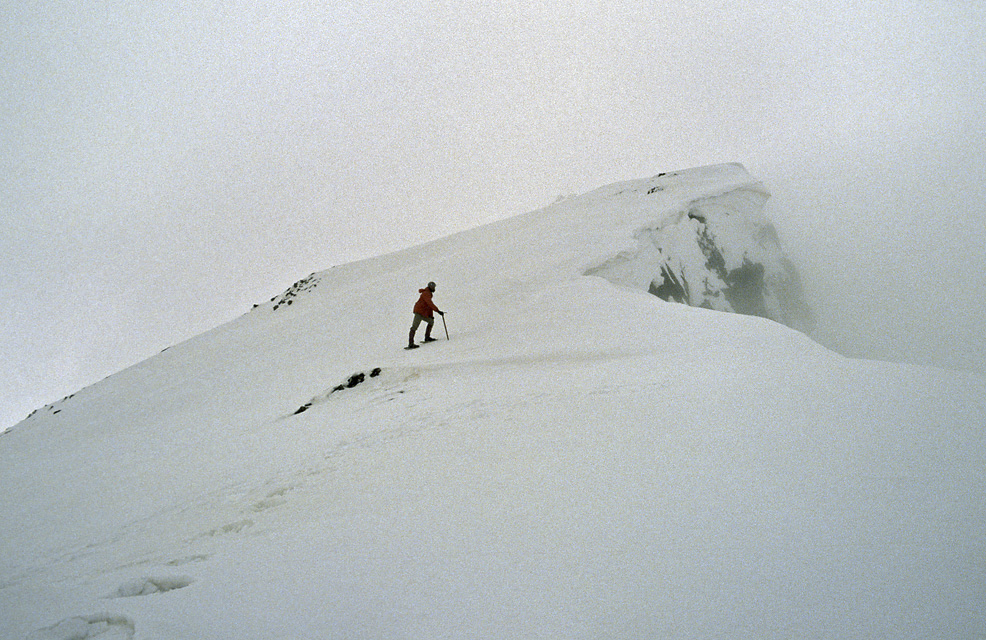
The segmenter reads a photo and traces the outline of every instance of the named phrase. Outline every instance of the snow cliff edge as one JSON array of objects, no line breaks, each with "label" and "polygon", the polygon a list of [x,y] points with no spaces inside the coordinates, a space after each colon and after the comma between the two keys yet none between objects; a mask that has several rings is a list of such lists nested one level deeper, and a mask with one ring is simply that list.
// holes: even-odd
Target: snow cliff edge
[{"label": "snow cliff edge", "polygon": [[[799,274],[781,248],[775,228],[761,213],[770,193],[758,182],[750,182],[729,188],[721,193],[690,200],[634,233],[637,248],[623,252],[586,271],[586,275],[600,276],[616,284],[646,290],[662,299],[710,309],[768,318],[806,333],[811,331],[813,324],[811,312],[804,300]],[[659,192],[681,179],[674,174],[660,174],[640,187],[647,195]],[[740,165],[725,165],[717,169],[746,172]]]}]

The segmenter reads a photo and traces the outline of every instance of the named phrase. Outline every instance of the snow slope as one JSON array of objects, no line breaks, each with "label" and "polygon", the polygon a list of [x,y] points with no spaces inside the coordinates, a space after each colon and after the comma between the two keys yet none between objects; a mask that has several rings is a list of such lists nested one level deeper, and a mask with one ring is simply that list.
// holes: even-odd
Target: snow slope
[{"label": "snow slope", "polygon": [[[981,377],[941,370],[845,359],[773,321],[683,306],[585,273],[636,247],[634,233],[691,202],[756,187],[742,167],[727,165],[680,172],[664,191],[648,194],[654,179],[614,185],[528,214],[400,252],[323,271],[241,317],[41,410],[0,438],[0,630],[10,638],[868,638],[986,637],[986,485],[981,427],[986,419],[986,385]],[[410,352],[402,350],[417,289],[433,279],[451,337]]]}]

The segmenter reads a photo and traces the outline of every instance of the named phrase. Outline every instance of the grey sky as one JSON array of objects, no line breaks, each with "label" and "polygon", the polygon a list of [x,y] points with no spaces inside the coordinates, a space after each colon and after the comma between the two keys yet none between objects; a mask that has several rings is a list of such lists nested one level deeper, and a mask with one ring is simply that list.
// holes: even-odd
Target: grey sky
[{"label": "grey sky", "polygon": [[986,4],[977,2],[495,2],[313,2],[293,0],[163,4],[88,0],[38,3],[5,1],[0,24],[0,203],[3,386],[0,397],[0,429],[24,417],[29,411],[244,312],[311,272],[540,207],[557,196],[669,170],[729,161],[741,161],[776,194],[770,206],[787,248],[802,269],[824,341],[857,355],[983,368],[984,237]]}]

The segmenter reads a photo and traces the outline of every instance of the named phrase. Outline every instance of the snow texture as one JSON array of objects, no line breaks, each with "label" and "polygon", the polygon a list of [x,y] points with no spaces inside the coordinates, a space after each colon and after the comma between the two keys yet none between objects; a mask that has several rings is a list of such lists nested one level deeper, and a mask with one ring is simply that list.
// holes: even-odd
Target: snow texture
[{"label": "snow texture", "polygon": [[103,640],[131,640],[134,636],[134,625],[131,620],[123,616],[116,616],[109,614],[97,614],[97,615],[68,618],[52,626],[41,630],[28,636],[30,640],[84,640],[96,638]]},{"label": "snow texture", "polygon": [[[759,210],[767,193],[741,166],[724,164],[613,185],[536,211],[420,246],[323,271],[235,321],[174,347],[32,415],[0,439],[0,627],[5,638],[265,639],[273,638],[956,638],[986,638],[986,482],[982,426],[986,421],[986,381],[972,374],[843,358],[772,319],[701,309],[757,305],[737,293],[735,270],[754,269],[766,315],[791,313],[793,279]],[[417,289],[434,279],[451,339],[403,351]],[[677,281],[695,306],[669,303],[647,292]]]},{"label": "snow texture", "polygon": [[121,585],[111,597],[118,598],[143,596],[165,592],[186,587],[194,582],[193,578],[185,576],[170,576],[166,577],[146,578],[138,578]]}]

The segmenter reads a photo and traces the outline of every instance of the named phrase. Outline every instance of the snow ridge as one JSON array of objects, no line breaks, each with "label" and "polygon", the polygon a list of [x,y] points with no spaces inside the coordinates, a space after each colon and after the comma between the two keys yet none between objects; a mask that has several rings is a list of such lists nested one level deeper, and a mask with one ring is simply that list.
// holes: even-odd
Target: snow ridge
[{"label": "snow ridge", "polygon": [[[766,191],[739,166],[724,164],[611,185],[519,216],[412,248],[315,273],[264,307],[97,383],[0,438],[0,628],[11,638],[244,638],[674,638],[973,638],[986,636],[986,578],[978,568],[984,556],[986,380],[956,372],[845,359],[776,321],[697,307],[742,309],[742,274],[764,279],[759,301],[770,314],[785,307],[774,278],[787,277],[774,237],[758,212]],[[436,302],[446,313],[450,339],[403,351],[419,287],[437,281]],[[647,292],[677,282],[695,306],[671,304]]]},{"label": "snow ridge", "polygon": [[[784,254],[773,226],[762,215],[762,208],[770,194],[758,183],[734,188],[723,193],[694,199],[660,219],[636,230],[633,235],[637,245],[634,250],[625,251],[586,271],[586,275],[600,276],[616,284],[645,290],[662,299],[715,310],[769,318],[804,332],[810,332],[812,324],[810,311],[804,300],[799,277],[793,264]],[[648,195],[665,190],[663,186],[657,185],[648,190]]]}]

